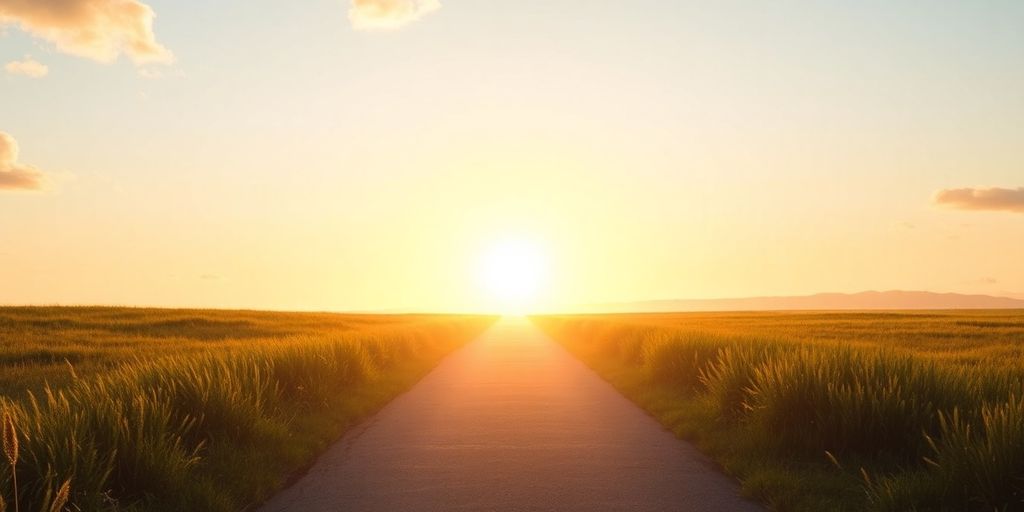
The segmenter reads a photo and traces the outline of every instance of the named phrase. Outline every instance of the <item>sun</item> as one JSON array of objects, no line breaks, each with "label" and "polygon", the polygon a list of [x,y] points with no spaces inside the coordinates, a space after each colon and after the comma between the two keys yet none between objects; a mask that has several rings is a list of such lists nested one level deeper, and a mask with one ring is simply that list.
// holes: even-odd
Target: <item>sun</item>
[{"label": "sun", "polygon": [[536,306],[547,284],[549,265],[547,254],[542,245],[536,241],[525,237],[507,237],[498,240],[487,246],[481,255],[478,271],[479,282],[493,305],[506,314],[522,314]]}]

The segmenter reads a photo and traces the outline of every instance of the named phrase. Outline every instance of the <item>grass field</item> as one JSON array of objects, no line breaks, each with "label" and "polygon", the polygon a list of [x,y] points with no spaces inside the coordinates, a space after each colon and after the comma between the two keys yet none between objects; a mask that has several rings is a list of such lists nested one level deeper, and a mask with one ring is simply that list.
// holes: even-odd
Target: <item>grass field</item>
[{"label": "grass field", "polygon": [[355,422],[419,379],[446,354],[476,336],[494,320],[487,317],[323,314],[105,308],[0,308],[0,414],[4,421],[4,455],[0,460],[0,510],[46,511],[66,498],[70,510],[108,511],[117,510],[241,510],[260,502]]},{"label": "grass field", "polygon": [[743,482],[745,492],[779,510],[813,511],[828,510],[1024,510],[1024,311],[980,311],[974,312],[802,313],[723,313],[551,316],[533,318],[540,327],[678,434],[691,439]]}]

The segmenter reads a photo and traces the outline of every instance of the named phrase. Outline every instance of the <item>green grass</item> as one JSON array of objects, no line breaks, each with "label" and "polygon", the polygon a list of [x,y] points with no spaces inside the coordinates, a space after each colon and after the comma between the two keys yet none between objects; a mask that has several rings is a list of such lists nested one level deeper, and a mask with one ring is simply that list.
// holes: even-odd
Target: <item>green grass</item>
[{"label": "green grass", "polygon": [[417,381],[445,355],[481,332],[494,319],[480,317],[394,315],[390,316],[103,308],[0,308],[0,406],[18,447],[12,464],[0,464],[0,499],[12,511],[16,496],[22,511],[47,510],[65,482],[70,482],[67,505],[71,510],[230,511],[247,509],[263,500],[353,424]]},{"label": "green grass", "polygon": [[535,317],[534,322],[679,435],[692,440],[742,481],[745,492],[779,510],[813,511],[824,510],[1024,510],[1024,311],[1002,312],[782,313],[736,313]]}]

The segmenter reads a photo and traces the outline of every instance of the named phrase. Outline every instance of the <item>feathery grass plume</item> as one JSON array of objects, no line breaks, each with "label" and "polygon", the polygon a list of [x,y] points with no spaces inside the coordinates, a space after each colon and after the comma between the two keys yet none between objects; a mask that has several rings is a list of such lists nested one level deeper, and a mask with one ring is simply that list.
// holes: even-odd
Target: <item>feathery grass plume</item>
[{"label": "feathery grass plume", "polygon": [[60,487],[50,503],[48,510],[48,512],[61,512],[68,501],[70,493],[70,486],[71,482],[68,478]]},{"label": "feathery grass plume", "polygon": [[78,376],[77,372],[76,372],[73,364],[65,356],[64,361],[69,370],[69,374],[72,380],[78,380]]},{"label": "feathery grass plume", "polygon": [[8,409],[4,407],[2,422],[2,441],[4,453],[11,468],[11,475],[13,491],[14,507],[16,512],[20,512],[19,499],[18,495],[19,493],[16,467],[19,454],[19,450],[18,435],[13,417]]},{"label": "feathery grass plume", "polygon": [[843,467],[836,457],[829,451],[825,449],[825,455],[830,462],[839,470],[843,470]]},{"label": "feathery grass plume", "polygon": [[9,465],[13,467],[16,465],[18,458],[19,445],[17,432],[13,417],[8,410],[4,409],[2,424],[3,449]]}]

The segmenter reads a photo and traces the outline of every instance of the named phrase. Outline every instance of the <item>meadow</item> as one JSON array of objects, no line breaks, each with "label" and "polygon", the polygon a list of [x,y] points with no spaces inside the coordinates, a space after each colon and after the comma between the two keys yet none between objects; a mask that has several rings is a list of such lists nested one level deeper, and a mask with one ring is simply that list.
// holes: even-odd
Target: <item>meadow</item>
[{"label": "meadow", "polygon": [[478,335],[495,319],[481,316],[373,315],[119,308],[0,308],[0,407],[4,453],[0,460],[0,510],[179,511],[183,510],[234,511],[253,507],[275,491],[348,428],[421,378],[445,355]]},{"label": "meadow", "polygon": [[728,472],[741,480],[746,494],[782,511],[852,510],[906,511],[911,510],[1024,510],[1024,311],[903,312],[705,313],[551,316],[533,317],[537,325],[680,436],[693,440]]}]

